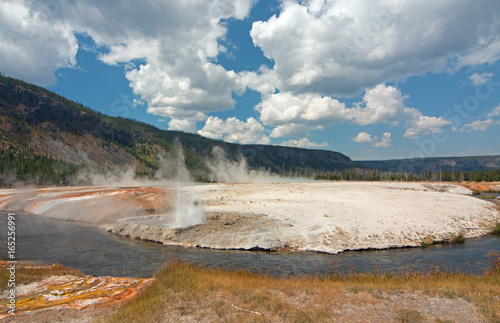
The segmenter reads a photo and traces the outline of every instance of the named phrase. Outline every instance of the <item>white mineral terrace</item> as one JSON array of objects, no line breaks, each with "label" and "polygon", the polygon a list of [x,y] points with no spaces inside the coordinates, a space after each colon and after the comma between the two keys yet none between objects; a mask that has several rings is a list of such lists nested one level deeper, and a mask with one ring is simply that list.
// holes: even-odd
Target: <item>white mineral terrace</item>
[{"label": "white mineral terrace", "polygon": [[411,246],[420,246],[424,240],[442,241],[462,233],[467,238],[475,237],[487,234],[494,223],[500,220],[500,214],[494,203],[480,200],[471,196],[456,193],[470,194],[469,190],[459,186],[412,183],[335,182],[333,183],[291,183],[269,184],[208,185],[193,188],[200,194],[206,213],[261,214],[281,224],[275,229],[260,235],[260,230],[253,232],[242,232],[246,236],[256,235],[263,240],[279,237],[282,243],[296,249],[332,253],[349,250]]},{"label": "white mineral terrace", "polygon": [[[471,191],[461,186],[438,184],[382,182],[315,182],[311,183],[298,183],[218,184],[185,186],[182,191],[192,197],[183,200],[192,211],[200,210],[199,219],[202,224],[179,228],[167,224],[174,217],[168,212],[175,212],[175,190],[156,188],[120,188],[120,194],[111,194],[119,188],[95,188],[95,193],[91,194],[93,188],[58,188],[56,193],[50,190],[31,191],[23,198],[12,190],[0,190],[0,209],[9,210],[19,209],[45,216],[72,219],[84,221],[87,213],[90,222],[107,222],[104,226],[109,231],[117,234],[174,245],[229,249],[253,249],[258,248],[270,250],[291,249],[336,253],[348,250],[371,249],[412,246],[419,246],[423,243],[449,240],[461,233],[466,239],[487,234],[496,222],[500,222],[500,213],[496,204],[470,196]],[[57,196],[67,198],[66,203],[52,202]],[[81,212],[68,212],[72,205],[79,208]],[[135,199],[141,201],[133,203],[123,203]],[[93,196],[84,200],[74,197]],[[43,207],[49,200],[51,204]]]}]

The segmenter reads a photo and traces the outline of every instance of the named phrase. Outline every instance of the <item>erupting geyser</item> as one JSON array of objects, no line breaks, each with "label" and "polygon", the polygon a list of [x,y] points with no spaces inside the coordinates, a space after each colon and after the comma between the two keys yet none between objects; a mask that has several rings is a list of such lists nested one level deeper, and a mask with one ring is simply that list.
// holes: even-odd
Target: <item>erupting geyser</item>
[{"label": "erupting geyser", "polygon": [[196,225],[201,224],[205,222],[205,216],[203,207],[201,201],[200,197],[195,192],[189,191],[182,192],[180,189],[177,194],[175,209],[174,211],[175,215],[175,222],[171,225],[166,226],[173,228],[178,228]]},{"label": "erupting geyser", "polygon": [[130,224],[139,225],[143,225],[155,228],[163,228],[176,229],[183,228],[205,223],[205,212],[200,198],[196,192],[185,190],[180,188],[166,187],[165,189],[163,203],[169,207],[165,208],[160,212],[154,214],[148,215],[131,216],[122,218],[117,221],[121,225]]},{"label": "erupting geyser", "polygon": [[169,154],[168,162],[163,163],[163,169],[161,169],[159,173],[163,173],[162,175],[172,179],[175,184],[175,199],[170,203],[173,207],[174,217],[165,217],[172,219],[166,221],[165,226],[172,228],[178,228],[200,224],[204,223],[205,219],[201,200],[195,192],[186,190],[183,184],[192,183],[192,179],[185,165],[184,155],[180,144],[176,139],[173,151]]}]

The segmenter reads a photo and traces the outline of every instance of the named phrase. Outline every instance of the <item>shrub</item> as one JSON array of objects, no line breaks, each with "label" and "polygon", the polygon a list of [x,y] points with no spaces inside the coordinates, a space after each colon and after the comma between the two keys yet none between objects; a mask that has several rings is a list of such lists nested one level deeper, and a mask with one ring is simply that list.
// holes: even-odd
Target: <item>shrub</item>
[{"label": "shrub", "polygon": [[465,238],[463,234],[461,233],[458,234],[450,239],[449,240],[450,243],[454,244],[458,244],[463,243],[465,242]]},{"label": "shrub", "polygon": [[500,252],[498,251],[490,251],[487,255],[489,258],[491,262],[492,268],[495,269],[500,268]]},{"label": "shrub", "polygon": [[412,323],[422,322],[425,320],[424,319],[423,315],[419,312],[415,310],[409,309],[403,309],[399,311],[397,318],[397,322]]},{"label": "shrub", "polygon": [[435,237],[433,235],[429,234],[430,235],[427,235],[425,239],[421,242],[421,246],[423,247],[427,247],[431,245],[436,244]]},{"label": "shrub", "polygon": [[500,235],[500,222],[497,222],[494,228],[492,233],[498,235]]}]

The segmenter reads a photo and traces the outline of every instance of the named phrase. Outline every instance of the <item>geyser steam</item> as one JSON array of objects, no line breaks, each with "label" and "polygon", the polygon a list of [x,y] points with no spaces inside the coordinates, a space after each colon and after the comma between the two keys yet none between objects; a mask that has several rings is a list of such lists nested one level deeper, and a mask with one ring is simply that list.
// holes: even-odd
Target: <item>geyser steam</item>
[{"label": "geyser steam", "polygon": [[167,163],[163,163],[163,167],[160,168],[159,172],[171,172],[175,185],[174,214],[173,223],[166,223],[167,226],[172,227],[185,227],[200,224],[205,222],[204,210],[199,196],[194,191],[187,191],[181,187],[187,183],[192,183],[191,177],[185,165],[185,161],[184,156],[180,142],[176,139],[174,149],[168,156]]},{"label": "geyser steam", "polygon": [[233,161],[229,160],[225,151],[220,146],[214,146],[212,152],[212,159],[207,164],[215,181],[223,183],[261,183],[278,182],[282,181],[277,175],[273,175],[266,171],[249,169],[246,159],[241,155],[238,161]]},{"label": "geyser steam", "polygon": [[204,210],[202,205],[201,200],[198,195],[194,192],[190,191],[183,191],[179,188],[177,191],[174,222],[172,223],[167,223],[167,226],[173,228],[177,228],[190,226],[204,223],[205,221]]}]

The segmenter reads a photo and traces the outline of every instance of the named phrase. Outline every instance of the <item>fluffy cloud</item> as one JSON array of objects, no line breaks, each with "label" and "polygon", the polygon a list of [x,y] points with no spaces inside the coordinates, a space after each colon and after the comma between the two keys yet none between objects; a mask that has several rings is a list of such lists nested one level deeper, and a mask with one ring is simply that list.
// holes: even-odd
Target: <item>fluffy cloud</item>
[{"label": "fluffy cloud", "polygon": [[383,148],[390,147],[392,142],[391,135],[392,134],[387,132],[383,133],[381,141],[377,141],[377,136],[373,136],[373,137],[369,134],[365,132],[361,132],[354,138],[352,138],[353,141],[359,143],[372,143],[372,146],[380,148]]},{"label": "fluffy cloud", "polygon": [[[60,1],[40,2],[7,0],[0,5],[0,26],[1,30],[0,67],[6,74],[43,84],[55,82],[54,71],[62,67],[75,66],[78,46],[74,33],[88,34],[97,45],[107,49],[98,57],[108,65],[125,64],[133,67],[125,74],[135,93],[147,101],[149,106],[148,112],[173,119],[171,126],[175,129],[186,126],[183,130],[193,131],[193,120],[184,123],[185,118],[200,120],[208,112],[234,108],[233,91],[241,90],[241,85],[233,71],[227,71],[213,60],[224,50],[219,41],[225,37],[227,30],[221,21],[228,18],[243,19],[249,14],[253,0],[226,1],[222,0],[208,1],[198,0],[123,2],[111,2],[92,0],[81,2]],[[136,60],[143,62],[137,68],[129,63]]]},{"label": "fluffy cloud", "polygon": [[[146,27],[138,21],[119,34],[110,24],[105,24],[104,32],[100,29],[87,31],[98,43],[108,45],[110,52],[102,55],[101,60],[109,64],[115,64],[143,58],[145,62],[139,68],[128,71],[126,75],[134,92],[148,102],[148,112],[158,115],[172,118],[171,126],[180,126],[185,118],[192,119],[183,130],[192,131],[194,122],[205,118],[206,113],[234,108],[235,102],[232,97],[232,93],[240,88],[236,73],[227,70],[213,61],[225,49],[219,44],[219,40],[224,38],[227,31],[225,26],[220,23],[221,19],[235,18],[242,19],[248,15],[252,0],[243,0],[232,2],[222,1],[182,1],[140,4],[141,17]],[[107,12],[108,6],[99,10]],[[109,13],[112,18],[116,13]],[[123,7],[124,11],[131,9]]]},{"label": "fluffy cloud", "polygon": [[361,125],[384,123],[393,123],[398,121],[401,117],[401,113],[404,107],[403,97],[398,89],[391,86],[387,86],[384,84],[380,84],[375,87],[367,91],[366,92],[363,98],[363,102],[361,103],[354,109],[355,123]]},{"label": "fluffy cloud", "polygon": [[267,21],[254,22],[251,33],[255,45],[259,46],[267,57],[275,62],[274,70],[282,86],[281,91],[308,92],[312,91],[329,96],[350,96],[381,83],[431,71],[441,71],[498,60],[500,51],[500,27],[496,15],[500,8],[500,3],[493,0],[483,2],[481,6],[471,1],[457,3],[453,1],[431,1],[408,2],[355,0],[325,1],[315,0],[302,2],[285,0],[279,16],[274,16]]},{"label": "fluffy cloud", "polygon": [[320,125],[325,124],[335,124],[342,123],[351,119],[349,111],[344,104],[335,99],[328,97],[323,97],[312,94],[295,95],[287,92],[282,92],[265,96],[263,100],[257,107],[258,112],[260,112],[260,120],[266,125],[272,125],[277,126],[291,123]]},{"label": "fluffy cloud", "polygon": [[[267,20],[254,22],[250,34],[253,40],[275,64],[271,71],[243,72],[237,83],[271,93],[273,88],[288,91],[346,96],[359,93],[378,84],[416,74],[498,61],[500,50],[500,25],[496,17],[500,4],[494,0],[484,1],[480,7],[475,2],[433,1],[405,2],[357,0],[325,1],[321,0],[299,1],[284,0],[279,14]],[[101,55],[102,61],[108,64],[127,63],[136,59],[144,59],[144,66],[152,66],[146,72],[129,75],[134,88],[142,83],[158,79],[145,75],[154,71],[169,75],[169,80],[184,82],[184,90],[199,95],[220,96],[216,110],[232,107],[226,91],[206,87],[214,80],[225,79],[234,91],[233,77],[213,70],[217,54],[225,50],[219,41],[225,37],[227,30],[221,19],[243,19],[247,17],[254,2],[250,0],[225,1],[183,0],[175,1],[109,2],[94,0],[76,2],[67,0],[53,1],[26,1],[4,0],[0,8],[2,70],[9,74],[40,82],[54,81],[53,71],[58,68],[75,65],[77,45],[74,33],[87,33],[99,45],[110,49]],[[146,94],[147,100],[157,99],[157,92],[168,92],[161,97],[171,97],[170,103],[182,104],[186,94],[175,100],[167,78],[164,84],[147,83],[154,87]],[[137,92],[142,94],[145,89],[139,88]],[[19,69],[21,62],[26,68]]]},{"label": "fluffy cloud", "polygon": [[[231,89],[234,83],[234,73],[226,71],[218,65],[208,63],[203,66],[191,67],[192,72],[199,75],[187,75],[183,76],[174,74],[168,71],[156,68],[154,62],[147,65],[142,65],[139,69],[130,71],[126,74],[135,93],[148,101],[148,112],[157,115],[168,117],[175,119],[180,118],[192,117],[209,112],[233,108],[234,104],[231,93]],[[194,82],[197,77],[201,78]]]},{"label": "fluffy cloud", "polygon": [[473,85],[475,86],[479,86],[484,84],[490,81],[493,75],[494,74],[490,73],[485,72],[480,74],[479,73],[475,73],[470,76],[470,79]]},{"label": "fluffy cloud", "polygon": [[322,130],[322,126],[309,126],[301,124],[290,123],[290,124],[279,125],[272,130],[270,137],[274,138],[283,137],[306,137],[312,131],[318,130]]},{"label": "fluffy cloud", "polygon": [[280,88],[280,81],[277,76],[274,70],[269,68],[265,66],[261,66],[257,72],[243,71],[238,74],[238,83],[242,91],[248,87],[248,88],[252,90],[257,91],[264,95],[268,95],[276,92],[276,89]]},{"label": "fluffy cloud", "polygon": [[[418,112],[413,111],[412,115],[413,114],[418,116],[407,121],[407,125],[408,129],[406,131],[402,136],[406,138],[415,139],[421,136],[430,134],[435,133],[439,133],[443,131],[442,128],[452,124],[452,122],[448,121],[441,117],[433,117],[425,116]],[[410,109],[406,111],[411,111]]]},{"label": "fluffy cloud", "polygon": [[[404,97],[396,87],[384,84],[429,72],[453,71],[462,67],[494,62],[500,58],[500,24],[496,15],[500,10],[500,1],[484,0],[480,6],[472,1],[461,2],[425,0],[413,2],[355,0],[320,0],[300,1],[284,0],[279,14],[265,21],[254,22],[250,34],[253,41],[275,65],[254,71],[233,72],[216,63],[218,54],[227,50],[223,46],[228,27],[223,21],[247,18],[255,0],[195,0],[130,2],[126,1],[26,1],[4,0],[0,5],[0,70],[6,74],[43,84],[55,82],[54,72],[59,68],[77,66],[76,55],[79,47],[74,34],[79,33],[90,36],[99,48],[100,60],[106,64],[127,66],[126,75],[134,92],[148,103],[148,112],[166,119],[171,129],[195,132],[197,122],[207,120],[201,132],[211,137],[244,142],[269,142],[262,125],[273,127],[270,137],[307,137],[308,133],[334,124],[353,123],[359,125],[388,124],[406,129],[404,137],[413,138],[442,131],[450,122],[440,117],[425,116],[415,108],[404,107]],[[242,94],[247,88],[260,92],[262,100],[256,107],[261,120],[229,118],[225,121],[215,117],[206,118],[210,113],[235,108],[234,93]],[[362,101],[349,107],[337,98],[364,93]],[[479,85],[491,79],[491,72],[471,75],[472,84]],[[379,145],[390,145],[390,136],[384,136]],[[290,144],[314,145],[309,140]],[[500,115],[500,111],[492,110],[490,117]]]},{"label": "fluffy cloud", "polygon": [[18,0],[4,0],[0,6],[0,45],[0,70],[7,75],[17,77],[29,82],[33,82],[42,85],[50,85],[56,82],[54,71],[59,68],[76,66],[76,54],[78,50],[77,41],[70,26],[66,23],[53,18],[59,13],[59,3],[54,8],[44,1],[32,2],[30,7]]},{"label": "fluffy cloud", "polygon": [[375,147],[384,148],[390,147],[392,142],[391,135],[391,133],[385,132],[382,137],[381,141],[380,142],[376,142],[372,145]]},{"label": "fluffy cloud", "polygon": [[264,125],[275,126],[270,136],[274,138],[291,136],[300,137],[306,137],[310,131],[321,130],[323,126],[350,122],[360,125],[382,124],[399,125],[407,129],[404,137],[415,138],[432,133],[441,132],[443,127],[452,123],[440,117],[425,116],[415,108],[405,107],[404,102],[404,97],[396,87],[380,84],[366,91],[361,102],[357,102],[350,108],[333,98],[310,94],[294,94],[290,92],[283,92],[267,95],[257,107],[257,111],[260,112],[260,119]]},{"label": "fluffy cloud", "polygon": [[211,116],[207,119],[203,128],[197,132],[199,135],[214,139],[222,139],[229,142],[238,142],[244,144],[251,144],[255,143],[260,144],[269,144],[270,142],[269,138],[264,133],[264,127],[260,122],[253,118],[248,118],[246,122],[239,120],[235,117],[231,117],[224,121],[220,118]]},{"label": "fluffy cloud", "polygon": [[372,137],[372,136],[365,132],[361,132],[354,138],[352,138],[353,141],[359,143],[370,143],[377,139],[376,137]]},{"label": "fluffy cloud", "polygon": [[303,148],[323,148],[328,146],[328,142],[318,143],[311,142],[308,138],[303,138],[299,140],[293,140],[283,141],[281,145],[285,146]]},{"label": "fluffy cloud", "polygon": [[462,127],[455,131],[462,132],[471,132],[472,130],[477,131],[485,131],[491,127],[494,123],[495,122],[491,119],[486,119],[488,120],[479,120],[469,123],[471,124],[466,124]]},{"label": "fluffy cloud", "polygon": [[205,119],[204,117],[202,118],[189,117],[191,118],[179,119],[171,119],[168,123],[169,129],[172,130],[177,130],[182,131],[193,132],[193,133],[197,131],[196,123]]}]

